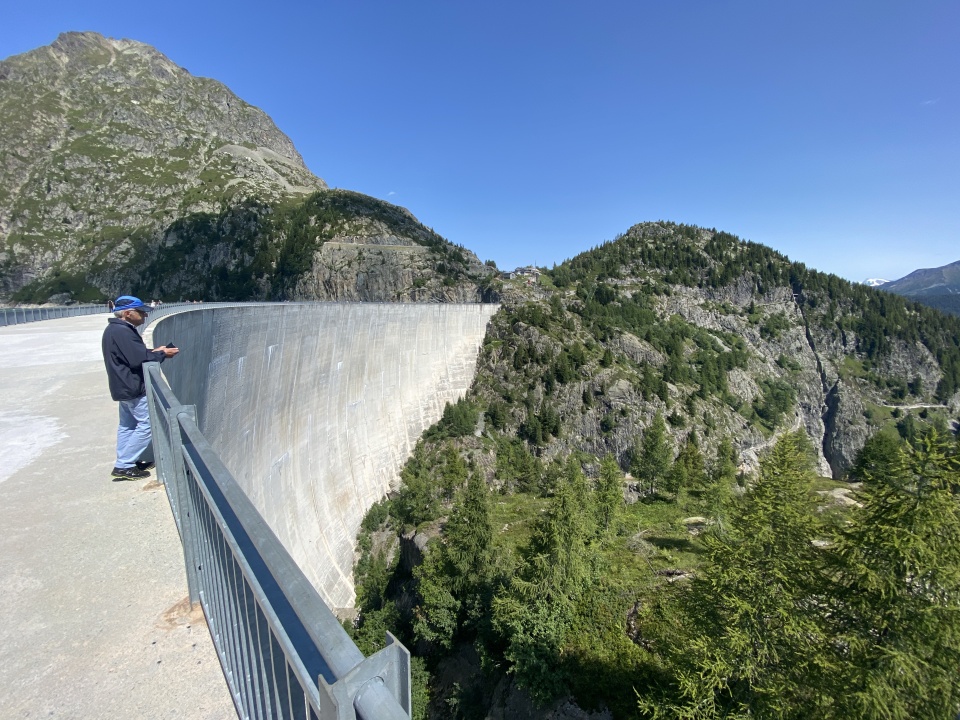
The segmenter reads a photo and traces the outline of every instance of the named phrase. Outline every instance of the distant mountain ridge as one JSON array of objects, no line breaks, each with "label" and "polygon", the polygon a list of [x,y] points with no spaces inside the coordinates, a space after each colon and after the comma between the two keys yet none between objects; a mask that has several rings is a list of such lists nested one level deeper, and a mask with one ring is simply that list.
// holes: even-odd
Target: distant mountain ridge
[{"label": "distant mountain ridge", "polygon": [[900,279],[884,283],[883,289],[909,297],[915,297],[927,295],[955,294],[960,293],[960,260],[941,267],[925,269],[919,269]]},{"label": "distant mountain ridge", "polygon": [[960,261],[940,267],[925,269],[919,269],[900,279],[880,285],[880,289],[906,297],[946,312],[960,315]]}]

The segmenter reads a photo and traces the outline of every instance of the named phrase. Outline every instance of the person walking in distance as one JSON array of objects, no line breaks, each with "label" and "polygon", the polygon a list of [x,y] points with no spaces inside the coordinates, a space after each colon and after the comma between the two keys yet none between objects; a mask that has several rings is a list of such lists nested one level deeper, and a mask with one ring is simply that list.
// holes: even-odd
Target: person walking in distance
[{"label": "person walking in distance", "polygon": [[114,317],[110,317],[102,338],[102,349],[111,396],[119,405],[119,425],[117,435],[117,457],[112,473],[114,481],[143,479],[154,464],[140,459],[151,443],[151,430],[143,371],[143,363],[156,361],[160,362],[179,353],[179,348],[163,346],[148,350],[138,330],[144,323],[150,309],[138,298],[126,295],[117,298],[114,304]]}]

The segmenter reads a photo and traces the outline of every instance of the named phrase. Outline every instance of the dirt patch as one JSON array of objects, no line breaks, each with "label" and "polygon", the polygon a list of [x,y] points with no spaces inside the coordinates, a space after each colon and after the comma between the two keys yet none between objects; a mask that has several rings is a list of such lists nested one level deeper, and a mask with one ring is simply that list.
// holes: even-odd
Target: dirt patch
[{"label": "dirt patch", "polygon": [[157,622],[155,627],[165,630],[174,630],[180,628],[189,629],[193,626],[205,626],[205,619],[202,608],[199,602],[191,608],[189,597],[185,597],[163,612]]},{"label": "dirt patch", "polygon": [[162,483],[155,479],[152,479],[144,485],[141,489],[141,491],[155,491],[163,487]]}]

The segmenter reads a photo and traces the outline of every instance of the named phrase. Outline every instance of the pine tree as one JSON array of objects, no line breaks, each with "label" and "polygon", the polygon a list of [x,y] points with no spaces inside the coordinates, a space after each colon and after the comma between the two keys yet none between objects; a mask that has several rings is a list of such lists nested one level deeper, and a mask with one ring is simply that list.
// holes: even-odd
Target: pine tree
[{"label": "pine tree", "polygon": [[434,518],[437,512],[437,499],[435,489],[435,482],[432,477],[429,460],[422,444],[418,444],[413,455],[401,472],[402,485],[393,505],[399,520],[409,525],[415,525]]},{"label": "pine tree", "polygon": [[505,656],[519,684],[527,688],[537,700],[545,701],[565,691],[567,687],[562,665],[562,652],[566,636],[575,621],[578,605],[588,587],[594,568],[593,551],[590,545],[594,519],[587,484],[578,463],[571,460],[546,513],[536,530],[524,563],[507,587],[500,591],[493,600],[493,625],[506,644]]},{"label": "pine tree", "polygon": [[898,459],[900,447],[900,441],[890,434],[883,432],[877,432],[866,441],[849,473],[853,478],[862,481],[870,477],[884,476],[888,473]]},{"label": "pine tree", "polygon": [[452,499],[457,490],[462,487],[467,478],[467,468],[454,442],[449,442],[445,445],[442,455],[441,488],[445,499]]},{"label": "pine tree", "polygon": [[681,490],[693,487],[703,487],[705,480],[705,472],[703,458],[696,441],[695,433],[691,432],[685,440],[667,478],[664,486],[667,491],[677,495]]},{"label": "pine tree", "polygon": [[742,505],[732,513],[726,531],[705,534],[706,564],[679,601],[680,635],[672,637],[666,652],[676,676],[675,696],[641,702],[656,717],[691,718],[760,718],[815,717],[825,702],[818,679],[824,676],[826,663],[821,648],[825,640],[821,596],[823,558],[812,542],[822,532],[811,496],[813,474],[809,456],[809,441],[801,431],[783,436],[762,461],[759,478]]},{"label": "pine tree", "polygon": [[672,459],[672,452],[662,414],[658,411],[650,425],[646,430],[637,445],[631,465],[631,471],[637,479],[647,484],[649,494],[654,495],[669,473]]},{"label": "pine tree", "polygon": [[456,507],[445,527],[446,552],[452,572],[450,580],[455,595],[461,599],[467,616],[465,620],[469,623],[475,622],[489,607],[490,584],[494,574],[491,555],[493,534],[489,503],[489,491],[479,472],[473,472],[469,477],[462,501]]},{"label": "pine tree", "polygon": [[493,572],[491,557],[492,530],[487,487],[477,472],[470,474],[466,488],[445,526],[441,541],[431,543],[423,563],[415,568],[414,575],[418,582],[420,601],[414,611],[413,629],[417,638],[449,649],[457,631],[474,626],[484,616],[489,605]]},{"label": "pine tree", "polygon": [[496,465],[496,477],[510,489],[515,485],[520,491],[529,492],[536,490],[540,482],[543,469],[539,460],[529,452],[525,444],[519,439],[502,438],[498,441]]},{"label": "pine tree", "polygon": [[597,490],[597,523],[600,534],[605,537],[614,536],[617,532],[619,520],[622,514],[624,504],[623,489],[623,474],[613,455],[609,453],[601,460],[599,480]]},{"label": "pine tree", "polygon": [[955,718],[960,710],[960,501],[960,462],[954,444],[934,432],[905,445],[891,459],[885,444],[865,448],[871,456],[857,463],[864,484],[858,498],[862,504],[836,546],[839,565],[835,607],[830,615],[837,623],[838,640],[834,644],[843,671],[836,675],[837,717],[906,719],[911,718]]},{"label": "pine tree", "polygon": [[458,629],[461,603],[451,590],[449,579],[451,570],[447,554],[441,542],[435,541],[430,544],[422,563],[415,567],[413,573],[416,580],[419,601],[413,612],[413,633],[418,640],[446,649],[452,646],[454,636]]},{"label": "pine tree", "polygon": [[703,496],[708,513],[722,521],[730,507],[737,470],[734,460],[733,449],[729,437],[724,437],[718,446],[716,456],[708,474],[705,478],[706,487]]}]

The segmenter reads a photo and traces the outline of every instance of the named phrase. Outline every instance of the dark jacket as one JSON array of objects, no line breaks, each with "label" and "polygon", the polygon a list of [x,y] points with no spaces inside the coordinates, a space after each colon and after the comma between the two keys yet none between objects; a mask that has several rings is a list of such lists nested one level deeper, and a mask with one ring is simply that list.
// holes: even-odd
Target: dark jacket
[{"label": "dark jacket", "polygon": [[118,401],[137,399],[145,394],[145,387],[142,363],[156,361],[162,362],[165,358],[163,351],[151,351],[146,348],[142,338],[135,327],[124,320],[115,317],[110,319],[102,337],[102,351],[107,372],[110,392],[113,400]]}]

